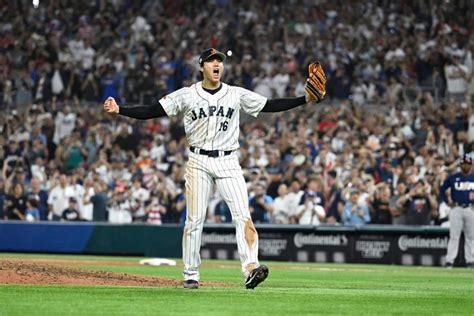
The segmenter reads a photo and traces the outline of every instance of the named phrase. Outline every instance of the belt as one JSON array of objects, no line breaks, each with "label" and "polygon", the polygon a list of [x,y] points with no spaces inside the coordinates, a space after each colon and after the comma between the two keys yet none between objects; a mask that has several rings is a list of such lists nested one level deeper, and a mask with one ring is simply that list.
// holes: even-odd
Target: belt
[{"label": "belt", "polygon": [[467,208],[474,207],[474,203],[466,203],[464,204],[456,203],[456,206],[464,208]]},{"label": "belt", "polygon": [[223,151],[215,150],[209,151],[193,147],[194,146],[190,146],[190,151],[191,151],[196,154],[207,155],[205,156],[213,157],[213,158],[226,156],[232,153],[232,150],[227,151]]}]

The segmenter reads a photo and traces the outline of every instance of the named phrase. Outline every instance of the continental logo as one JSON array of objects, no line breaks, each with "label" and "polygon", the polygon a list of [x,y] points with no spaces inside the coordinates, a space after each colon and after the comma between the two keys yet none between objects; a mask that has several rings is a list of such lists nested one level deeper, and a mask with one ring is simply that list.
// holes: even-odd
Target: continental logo
[{"label": "continental logo", "polygon": [[297,248],[300,248],[304,246],[310,245],[333,246],[344,246],[348,245],[348,240],[346,236],[342,234],[332,235],[320,235],[312,234],[296,233],[294,237],[294,243]]},{"label": "continental logo", "polygon": [[420,236],[412,237],[405,235],[400,235],[398,242],[399,248],[403,251],[410,249],[417,249],[421,248],[432,249],[447,249],[449,237],[442,237],[424,238]]}]

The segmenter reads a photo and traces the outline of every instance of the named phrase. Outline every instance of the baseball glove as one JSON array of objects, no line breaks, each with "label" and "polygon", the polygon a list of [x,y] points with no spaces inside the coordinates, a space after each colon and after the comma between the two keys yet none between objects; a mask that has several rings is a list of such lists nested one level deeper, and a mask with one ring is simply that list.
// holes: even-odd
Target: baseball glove
[{"label": "baseball glove", "polygon": [[310,97],[311,101],[321,102],[324,98],[326,93],[326,77],[323,68],[319,62],[314,62],[309,65],[308,70],[309,73],[305,88]]}]

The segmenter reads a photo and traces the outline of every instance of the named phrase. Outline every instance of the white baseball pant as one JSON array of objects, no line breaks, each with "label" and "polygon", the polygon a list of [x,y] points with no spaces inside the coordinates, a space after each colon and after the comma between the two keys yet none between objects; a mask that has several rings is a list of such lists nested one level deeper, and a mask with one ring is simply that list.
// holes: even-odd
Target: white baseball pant
[{"label": "white baseball pant", "polygon": [[251,270],[258,266],[258,237],[249,212],[247,188],[238,159],[236,152],[220,157],[215,158],[190,152],[185,174],[187,215],[183,235],[182,245],[184,269],[183,274],[184,280],[193,280],[200,281],[199,268],[201,261],[200,255],[201,237],[209,199],[214,184],[220,194],[229,207],[231,212],[233,222],[236,228],[236,239],[244,277],[248,276]]}]

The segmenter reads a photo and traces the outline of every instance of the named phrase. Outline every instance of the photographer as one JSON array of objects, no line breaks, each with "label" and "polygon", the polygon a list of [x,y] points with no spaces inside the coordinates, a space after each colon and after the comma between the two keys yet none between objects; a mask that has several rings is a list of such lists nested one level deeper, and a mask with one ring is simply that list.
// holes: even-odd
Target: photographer
[{"label": "photographer", "polygon": [[262,183],[258,183],[255,187],[255,195],[249,200],[249,204],[251,216],[254,223],[268,223],[271,215],[273,211],[273,199],[268,195],[266,193],[265,185]]},{"label": "photographer", "polygon": [[311,176],[308,182],[307,187],[304,194],[301,199],[300,204],[297,209],[296,214],[299,224],[309,224],[318,225],[323,222],[326,216],[326,213],[323,206],[324,205],[323,184],[322,180],[318,177],[314,176]]},{"label": "photographer", "polygon": [[345,225],[363,225],[369,223],[371,219],[369,211],[368,206],[364,204],[360,205],[359,206],[358,201],[360,194],[359,190],[353,190],[350,195],[349,201],[347,201],[344,207],[342,217],[342,223]]},{"label": "photographer", "polygon": [[431,187],[423,180],[419,180],[408,193],[400,197],[397,203],[403,208],[407,210],[406,215],[406,225],[430,225],[431,218],[437,216],[437,208],[438,204],[435,198],[431,193]]},{"label": "photographer", "polygon": [[391,192],[388,184],[380,183],[377,187],[374,193],[373,199],[371,204],[372,208],[371,219],[371,224],[392,224],[392,215],[389,208]]},{"label": "photographer", "polygon": [[128,188],[124,182],[119,182],[116,186],[112,198],[108,202],[108,221],[112,223],[132,223],[132,207],[130,201],[130,191],[127,191]]},{"label": "photographer", "polygon": [[463,52],[458,49],[451,51],[451,56],[452,60],[445,65],[445,71],[446,81],[447,87],[448,97],[453,99],[459,102],[465,102],[465,97],[467,89],[467,83],[468,79],[469,71],[468,67],[462,63]]},{"label": "photographer", "polygon": [[8,179],[14,172],[16,168],[23,167],[24,165],[23,153],[21,148],[16,140],[10,140],[5,148],[4,155],[5,158],[3,162],[3,169],[2,171],[4,179]]},{"label": "photographer", "polygon": [[305,202],[298,207],[296,213],[296,218],[298,219],[298,223],[304,225],[318,225],[322,223],[325,219],[326,213],[323,207],[315,202],[316,194],[311,192],[304,196],[306,196]]}]

